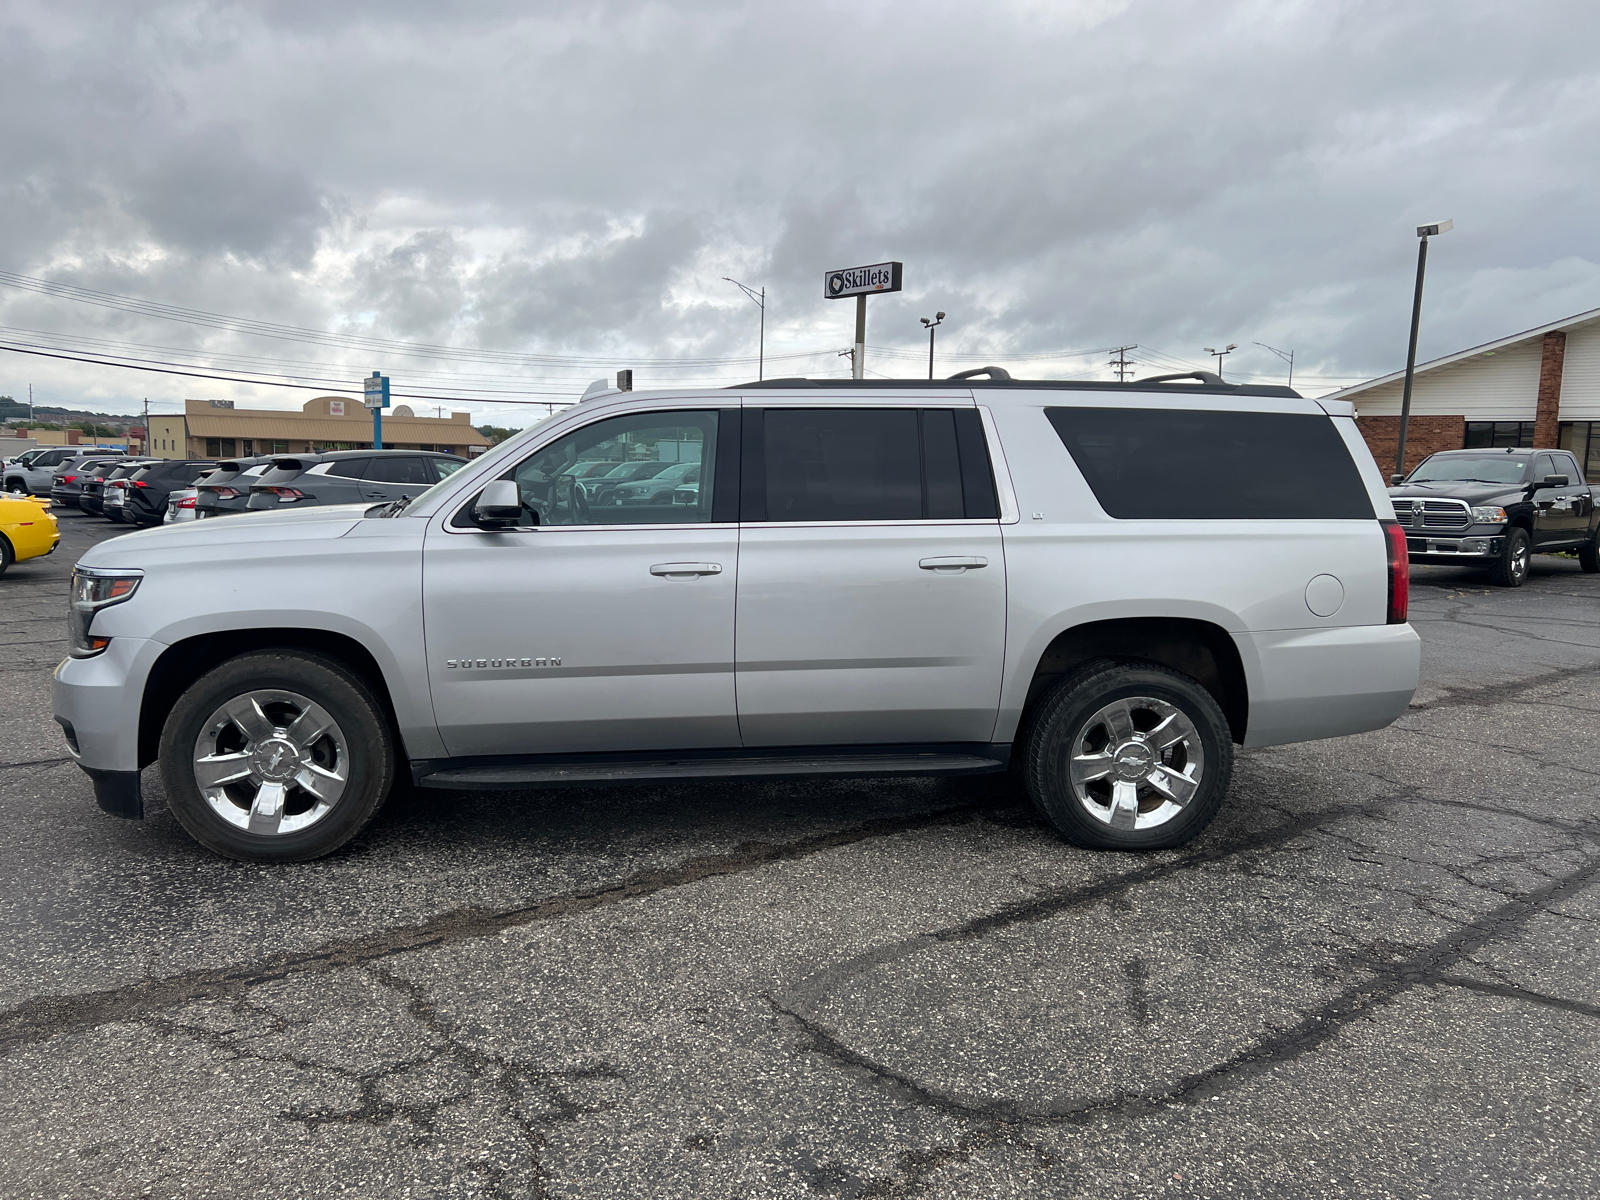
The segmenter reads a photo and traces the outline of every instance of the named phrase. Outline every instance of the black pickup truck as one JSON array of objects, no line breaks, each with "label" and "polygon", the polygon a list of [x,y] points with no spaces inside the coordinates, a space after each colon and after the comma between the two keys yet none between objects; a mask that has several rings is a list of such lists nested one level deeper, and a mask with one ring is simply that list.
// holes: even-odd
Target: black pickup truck
[{"label": "black pickup truck", "polygon": [[1495,584],[1517,588],[1527,577],[1532,552],[1576,551],[1584,572],[1600,572],[1600,520],[1594,489],[1587,485],[1574,455],[1562,450],[1512,448],[1445,451],[1429,456],[1407,476],[1394,475],[1389,493],[1399,522],[1406,530],[1411,562],[1487,567]]}]

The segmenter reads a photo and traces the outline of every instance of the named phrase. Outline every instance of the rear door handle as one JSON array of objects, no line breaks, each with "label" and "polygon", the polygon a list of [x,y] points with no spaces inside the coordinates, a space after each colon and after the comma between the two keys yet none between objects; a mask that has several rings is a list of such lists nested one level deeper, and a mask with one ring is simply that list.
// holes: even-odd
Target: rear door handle
[{"label": "rear door handle", "polygon": [[652,575],[667,578],[689,578],[697,576],[718,575],[722,570],[721,565],[716,563],[691,562],[681,563],[661,563],[650,566],[649,570]]},{"label": "rear door handle", "polygon": [[988,566],[988,560],[980,556],[947,556],[923,558],[918,564],[921,569],[949,573],[960,573],[967,569],[976,569]]}]

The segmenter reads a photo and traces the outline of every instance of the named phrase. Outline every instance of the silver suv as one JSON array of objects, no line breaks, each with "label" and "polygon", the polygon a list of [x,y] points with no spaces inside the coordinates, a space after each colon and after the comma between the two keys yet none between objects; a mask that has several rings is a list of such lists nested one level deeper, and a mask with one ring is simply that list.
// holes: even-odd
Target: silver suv
[{"label": "silver suv", "polygon": [[[302,860],[329,853],[367,825],[400,775],[425,788],[504,789],[697,777],[970,773],[1009,769],[1068,839],[1089,847],[1151,850],[1185,843],[1215,816],[1229,784],[1235,749],[1357,733],[1387,725],[1407,708],[1419,675],[1419,640],[1406,621],[1406,541],[1347,403],[1307,401],[1288,389],[1228,385],[1210,375],[1119,384],[1018,381],[993,368],[948,382],[778,380],[720,391],[598,394],[526,431],[410,500],[252,514],[137,533],[92,547],[74,573],[71,656],[55,670],[54,713],[105,810],[141,816],[140,769],[159,761],[172,813],[207,848],[242,860]],[[586,463],[698,464],[698,486],[619,505],[598,503]]]}]

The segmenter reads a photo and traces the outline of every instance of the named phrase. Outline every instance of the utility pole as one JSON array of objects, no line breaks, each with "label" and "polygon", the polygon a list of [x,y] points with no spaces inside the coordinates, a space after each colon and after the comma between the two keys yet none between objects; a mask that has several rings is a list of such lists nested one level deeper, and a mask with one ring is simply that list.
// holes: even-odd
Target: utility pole
[{"label": "utility pole", "polygon": [[152,440],[150,435],[149,412],[149,405],[148,396],[144,396],[143,401],[144,452],[148,454]]},{"label": "utility pole", "polygon": [[1418,227],[1419,249],[1406,369],[1402,397],[1395,474],[1401,476],[1405,473],[1404,463],[1420,321],[1420,315],[1429,237],[1450,231],[1453,227],[1453,219]]},{"label": "utility pole", "polygon": [[29,421],[33,423],[36,419],[34,411],[33,390],[31,382],[28,386],[29,401]]},{"label": "utility pole", "polygon": [[1126,357],[1126,352],[1138,346],[1134,344],[1117,347],[1113,352],[1116,356],[1107,364],[1116,371],[1118,382],[1123,382],[1134,374],[1130,361]]}]

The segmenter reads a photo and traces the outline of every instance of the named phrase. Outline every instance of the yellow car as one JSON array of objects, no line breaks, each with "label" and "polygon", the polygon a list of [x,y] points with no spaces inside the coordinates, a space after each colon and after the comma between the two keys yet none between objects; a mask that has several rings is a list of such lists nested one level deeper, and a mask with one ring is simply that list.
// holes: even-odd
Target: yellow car
[{"label": "yellow car", "polygon": [[54,551],[60,538],[57,520],[49,510],[49,497],[0,496],[0,575],[14,562],[44,556]]}]

